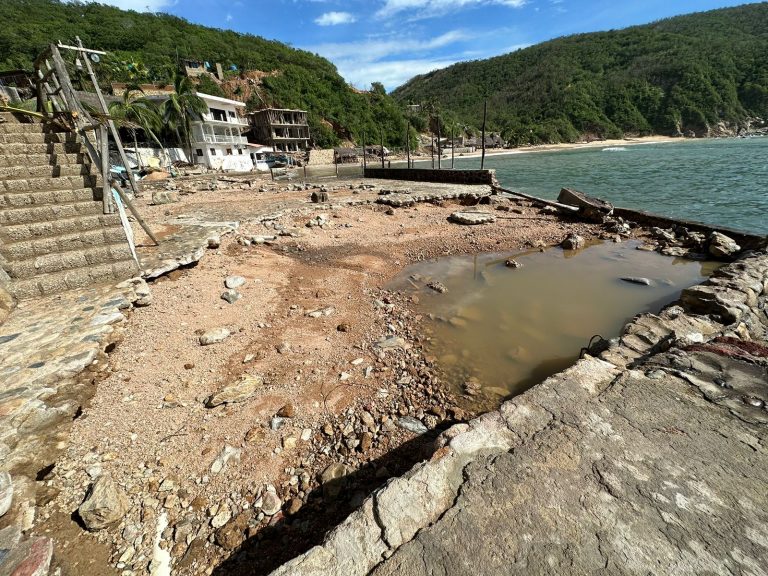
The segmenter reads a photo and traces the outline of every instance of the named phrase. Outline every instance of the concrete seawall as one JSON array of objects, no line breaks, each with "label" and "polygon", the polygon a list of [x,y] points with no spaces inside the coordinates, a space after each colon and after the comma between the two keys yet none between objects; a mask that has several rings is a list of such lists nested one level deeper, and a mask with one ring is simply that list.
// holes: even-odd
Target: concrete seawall
[{"label": "concrete seawall", "polygon": [[717,271],[707,283],[684,290],[680,300],[658,315],[639,314],[599,358],[587,357],[488,414],[450,429],[440,437],[433,457],[374,493],[318,546],[273,572],[273,576],[374,575],[585,573],[596,571],[612,573],[759,573],[768,552],[765,536],[768,532],[768,336],[768,254],[749,254]]},{"label": "concrete seawall", "polygon": [[367,167],[364,171],[365,178],[376,178],[394,180],[400,180],[416,182],[426,182],[469,185],[493,185],[497,183],[494,170],[476,170],[424,169],[390,168],[375,168]]}]

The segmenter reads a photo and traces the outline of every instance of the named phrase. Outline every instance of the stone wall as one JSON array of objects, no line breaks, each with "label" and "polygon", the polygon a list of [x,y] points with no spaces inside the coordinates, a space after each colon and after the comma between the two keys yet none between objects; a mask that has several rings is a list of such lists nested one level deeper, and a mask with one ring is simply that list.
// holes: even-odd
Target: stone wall
[{"label": "stone wall", "polygon": [[327,165],[333,165],[335,157],[333,149],[322,149],[318,150],[310,150],[309,155],[308,166]]},{"label": "stone wall", "polygon": [[370,178],[424,182],[473,185],[483,184],[490,185],[497,185],[495,170],[476,170],[424,169],[392,168],[375,168],[367,167],[364,172],[365,178]]}]

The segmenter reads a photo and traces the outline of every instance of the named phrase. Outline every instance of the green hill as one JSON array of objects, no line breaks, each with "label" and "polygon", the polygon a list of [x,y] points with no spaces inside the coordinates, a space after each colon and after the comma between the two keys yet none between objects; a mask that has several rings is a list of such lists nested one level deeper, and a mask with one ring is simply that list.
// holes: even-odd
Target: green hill
[{"label": "green hill", "polygon": [[110,57],[99,65],[99,73],[108,80],[168,81],[179,57],[221,63],[227,68],[234,64],[239,71],[256,70],[279,73],[263,78],[259,98],[249,103],[253,108],[263,103],[280,107],[308,109],[314,142],[320,146],[334,145],[344,138],[358,138],[363,130],[378,135],[378,125],[384,126],[386,143],[391,146],[400,145],[405,126],[401,112],[393,100],[380,89],[361,94],[347,85],[331,62],[312,53],[294,49],[284,44],[254,36],[200,26],[170,15],[124,11],[107,5],[51,0],[0,0],[0,70],[17,68],[30,69],[35,58],[47,44],[58,41],[72,42],[78,34],[85,45],[111,52]]},{"label": "green hill", "polygon": [[768,2],[677,17],[622,30],[563,37],[488,60],[466,62],[416,77],[392,93],[403,103],[432,103],[456,124],[480,127],[484,96],[488,97],[488,126],[515,144],[574,141],[584,136],[611,137],[630,135],[695,133],[706,136],[720,122],[742,127],[748,118],[768,119]]}]

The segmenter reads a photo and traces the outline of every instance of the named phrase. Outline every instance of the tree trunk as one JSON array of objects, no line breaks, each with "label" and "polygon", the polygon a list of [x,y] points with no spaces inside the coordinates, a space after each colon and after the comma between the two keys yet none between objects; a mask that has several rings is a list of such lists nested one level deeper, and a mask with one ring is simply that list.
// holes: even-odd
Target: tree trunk
[{"label": "tree trunk", "polygon": [[484,108],[482,128],[482,142],[481,165],[481,170],[484,169],[485,149],[485,132],[486,128],[487,108],[487,98],[484,102]]},{"label": "tree trunk", "polygon": [[137,163],[139,170],[143,170],[143,167],[141,157],[139,153],[138,146],[137,142],[136,129],[132,129],[132,133],[134,144],[134,152],[136,156]]}]

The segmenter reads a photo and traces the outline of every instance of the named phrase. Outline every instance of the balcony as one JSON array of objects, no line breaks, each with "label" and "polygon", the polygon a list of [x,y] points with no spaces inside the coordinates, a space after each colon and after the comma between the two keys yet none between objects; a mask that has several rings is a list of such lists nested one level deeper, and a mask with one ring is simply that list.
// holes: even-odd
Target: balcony
[{"label": "balcony", "polygon": [[200,134],[193,137],[193,141],[197,143],[229,144],[247,144],[247,138],[241,136],[214,134],[203,134],[201,138]]}]

